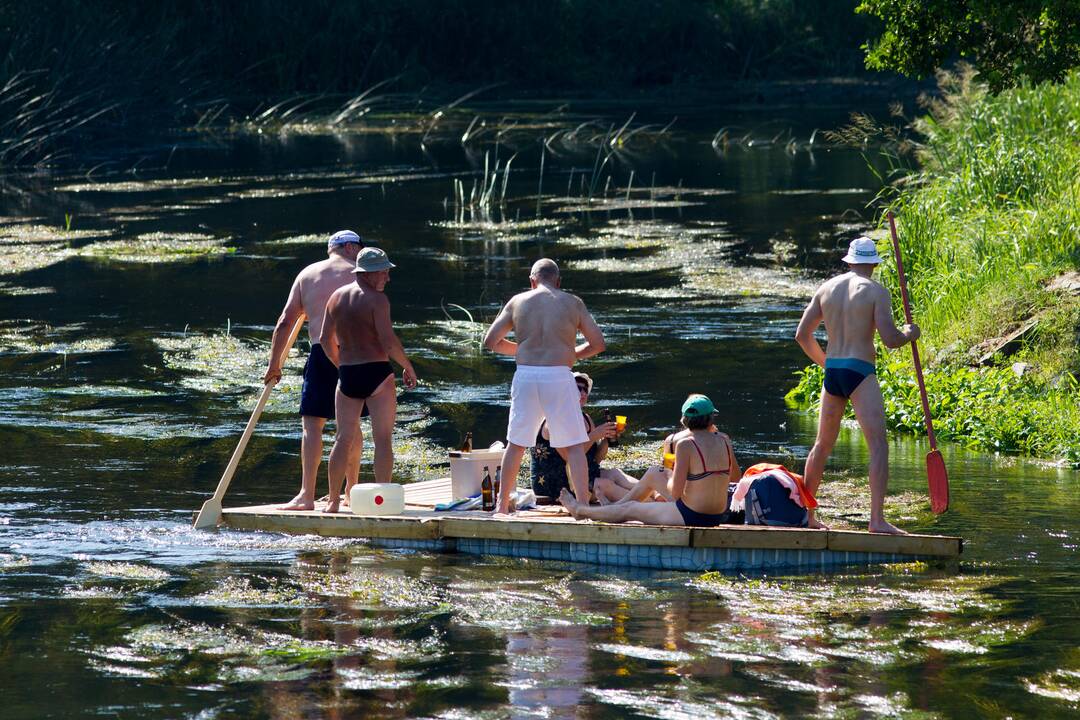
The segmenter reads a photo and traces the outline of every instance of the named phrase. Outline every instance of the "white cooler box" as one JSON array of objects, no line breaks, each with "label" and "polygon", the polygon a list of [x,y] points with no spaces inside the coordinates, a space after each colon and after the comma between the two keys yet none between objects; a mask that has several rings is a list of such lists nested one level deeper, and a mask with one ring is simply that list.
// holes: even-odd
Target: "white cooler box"
[{"label": "white cooler box", "polygon": [[494,484],[496,469],[501,467],[503,452],[502,448],[497,450],[475,450],[471,452],[451,451],[450,456],[451,490],[453,499],[463,499],[480,493],[482,481],[484,476],[484,467],[487,466]]}]

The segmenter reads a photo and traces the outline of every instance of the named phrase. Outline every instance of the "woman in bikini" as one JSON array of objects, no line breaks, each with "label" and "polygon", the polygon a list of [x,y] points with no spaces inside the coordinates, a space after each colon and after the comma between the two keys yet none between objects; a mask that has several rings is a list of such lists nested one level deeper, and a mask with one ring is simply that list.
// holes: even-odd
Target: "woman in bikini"
[{"label": "woman in bikini", "polygon": [[[705,395],[690,395],[682,406],[682,423],[686,430],[674,436],[675,467],[670,472],[662,468],[652,468],[626,496],[614,504],[598,507],[591,507],[580,503],[565,491],[559,499],[576,519],[587,518],[609,522],[640,521],[649,524],[712,527],[722,524],[727,520],[728,484],[742,476],[729,438],[713,429],[715,407]],[[646,497],[654,493],[671,502],[640,502]]]}]

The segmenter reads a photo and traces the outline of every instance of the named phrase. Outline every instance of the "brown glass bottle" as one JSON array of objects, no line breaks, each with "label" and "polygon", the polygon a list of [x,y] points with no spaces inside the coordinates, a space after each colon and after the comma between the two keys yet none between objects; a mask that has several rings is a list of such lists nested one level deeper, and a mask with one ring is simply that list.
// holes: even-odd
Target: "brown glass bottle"
[{"label": "brown glass bottle", "polygon": [[472,431],[466,433],[465,439],[460,449],[462,453],[463,452],[472,452],[473,446]]},{"label": "brown glass bottle", "polygon": [[[604,410],[604,417],[605,423],[614,423],[614,417],[611,410],[609,408]],[[618,435],[608,438],[608,447],[615,447],[619,445]]]},{"label": "brown glass bottle", "polygon": [[495,504],[493,490],[493,485],[488,465],[484,469],[484,476],[481,484],[482,510],[487,511],[491,511],[495,509]]}]

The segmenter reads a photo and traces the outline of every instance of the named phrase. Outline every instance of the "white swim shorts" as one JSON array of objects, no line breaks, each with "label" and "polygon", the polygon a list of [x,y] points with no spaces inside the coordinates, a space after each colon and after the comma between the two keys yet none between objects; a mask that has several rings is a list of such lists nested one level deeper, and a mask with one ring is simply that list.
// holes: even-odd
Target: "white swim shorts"
[{"label": "white swim shorts", "polygon": [[584,443],[589,439],[583,422],[578,390],[570,368],[565,366],[538,366],[518,365],[512,382],[510,415],[507,434],[508,441],[521,447],[533,447],[542,423],[547,420],[551,446],[561,448]]}]

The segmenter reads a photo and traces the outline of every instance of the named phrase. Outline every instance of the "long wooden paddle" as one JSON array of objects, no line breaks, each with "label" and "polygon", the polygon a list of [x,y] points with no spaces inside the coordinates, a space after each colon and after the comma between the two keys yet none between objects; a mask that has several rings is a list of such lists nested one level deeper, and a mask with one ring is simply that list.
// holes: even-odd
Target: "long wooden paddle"
[{"label": "long wooden paddle", "polygon": [[[241,458],[270,395],[274,384],[266,383],[235,450],[226,467],[213,496],[204,503],[193,524],[194,529],[215,528],[221,520],[222,501]],[[283,366],[284,362],[297,337],[304,322],[304,317],[300,317],[294,326],[279,366]]]},{"label": "long wooden paddle", "polygon": [[[929,491],[932,511],[936,514],[944,513],[948,509],[949,501],[949,489],[947,472],[942,456],[937,447],[917,344],[915,340],[911,344],[913,359],[931,451],[927,455],[926,460]],[[905,276],[894,216],[889,210],[887,216],[889,223],[900,289],[907,323],[913,323]]]}]

